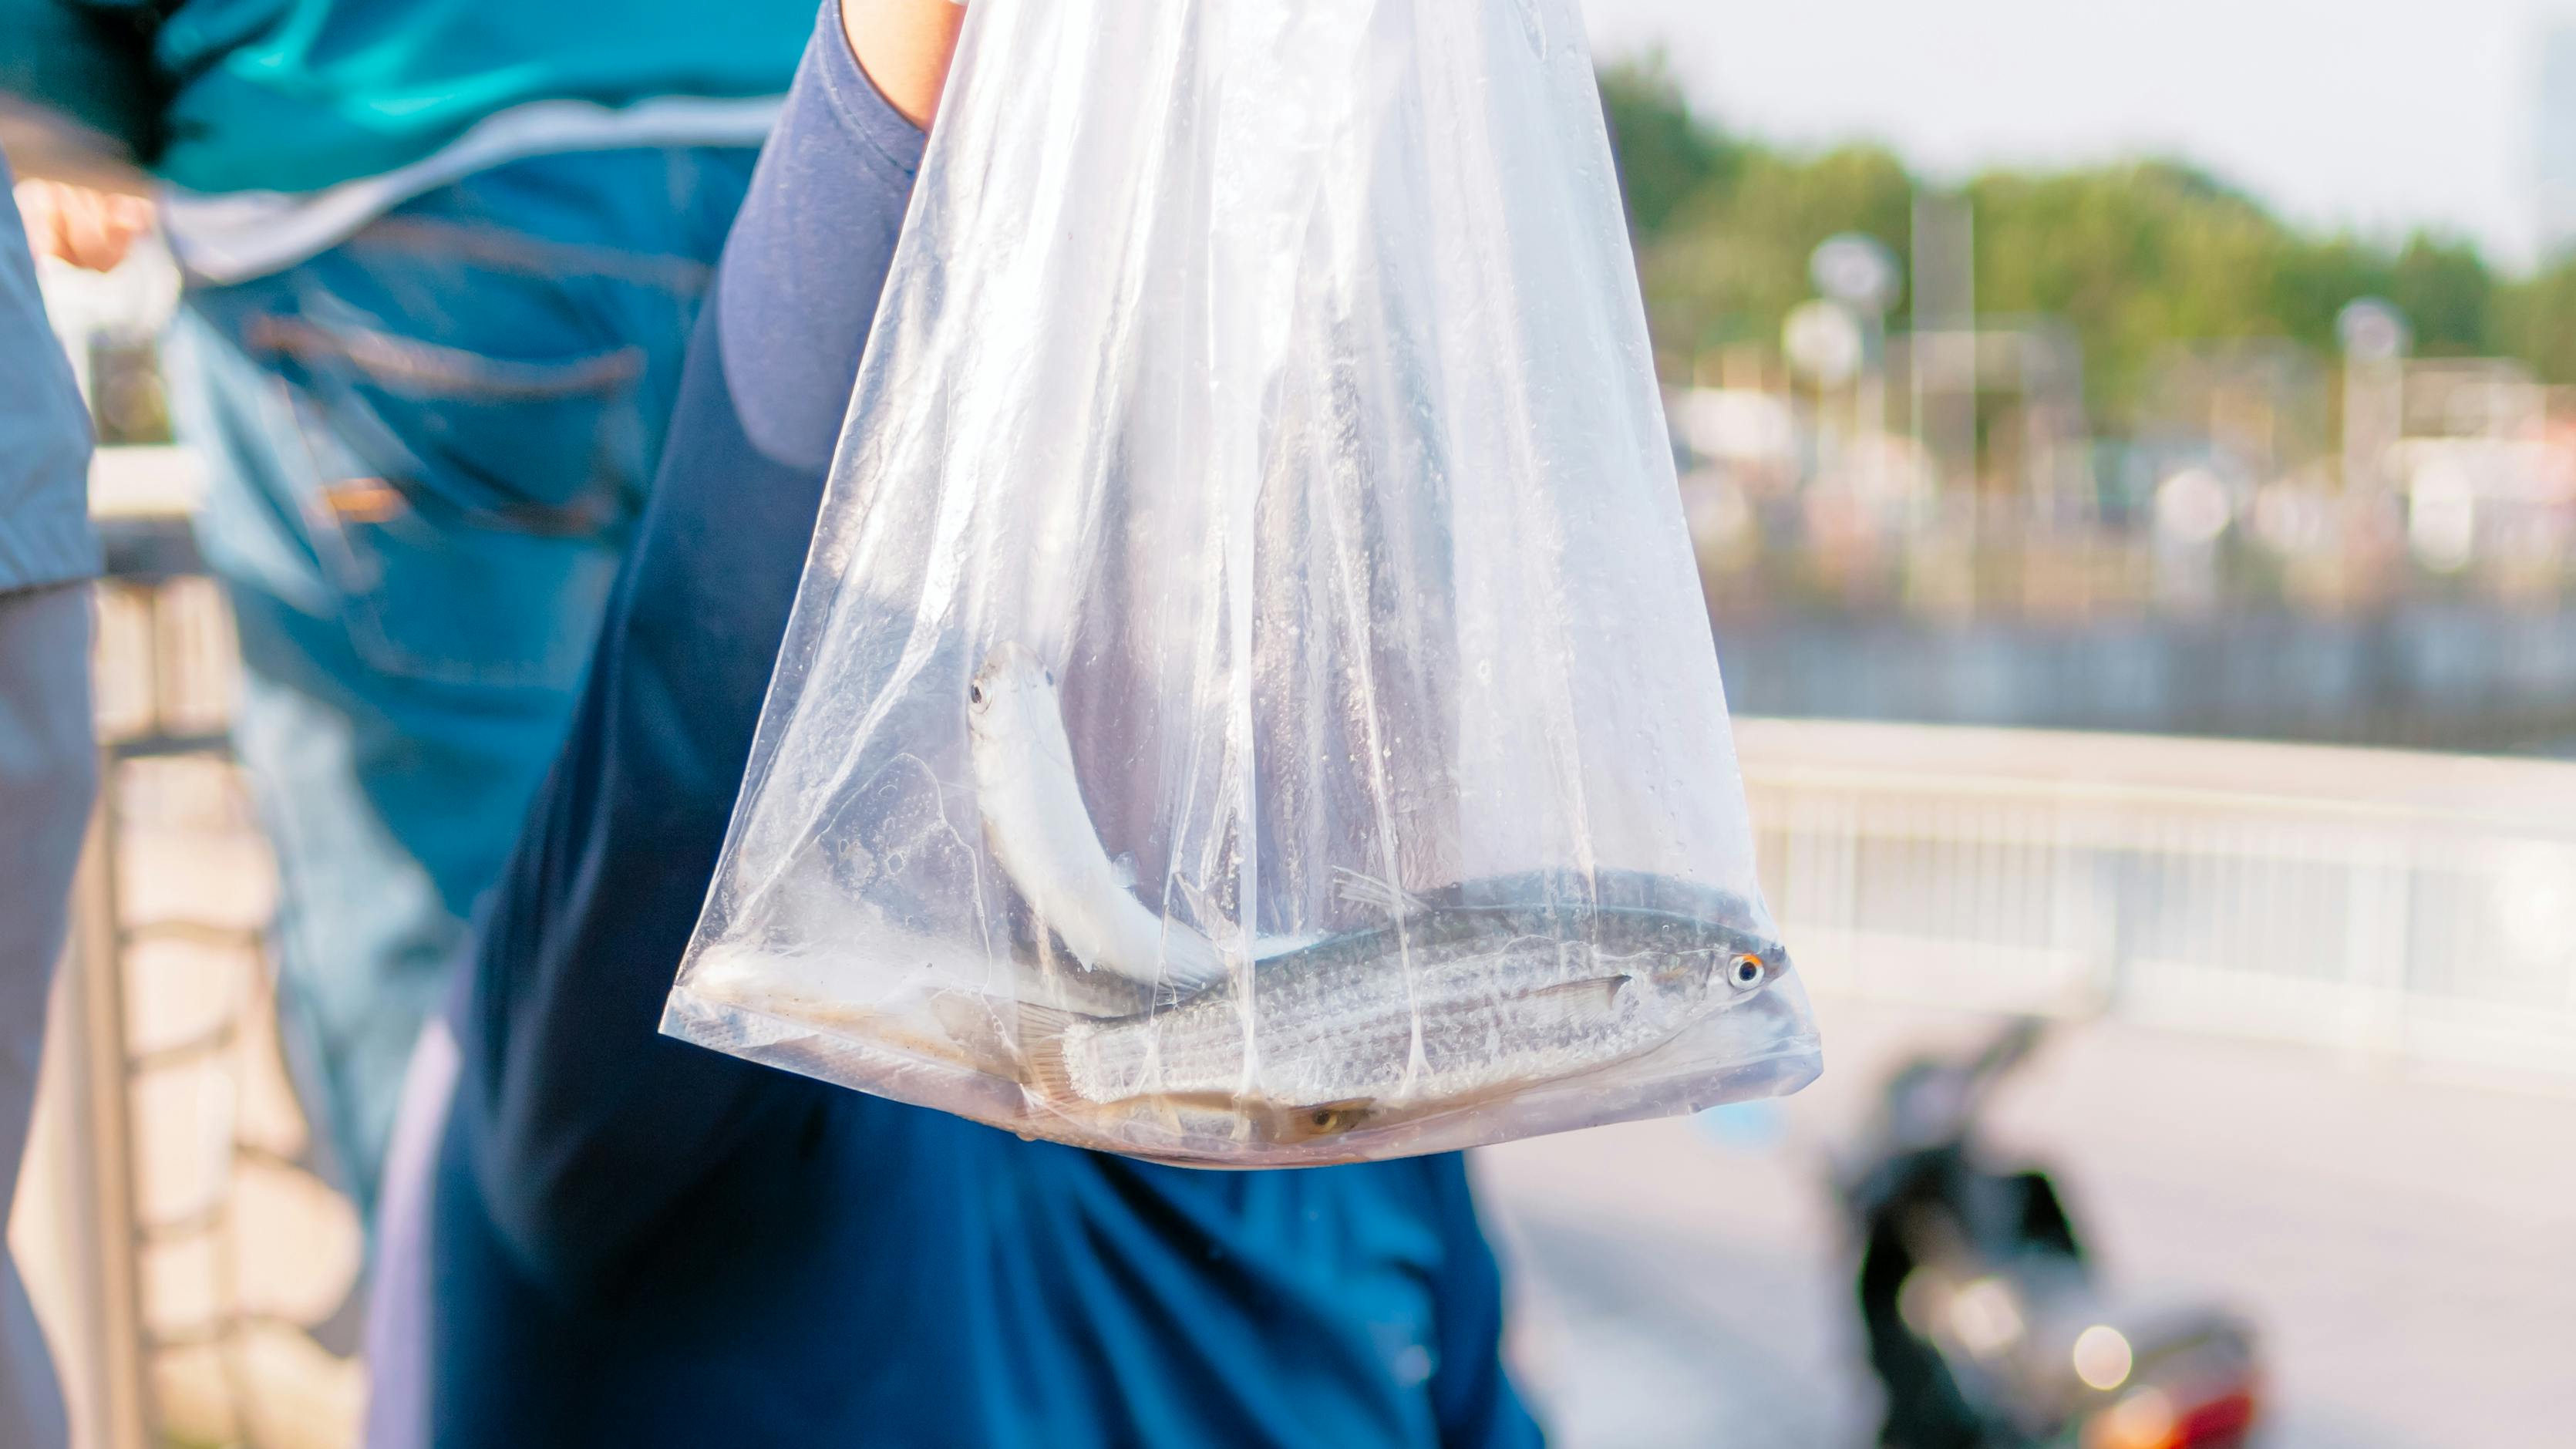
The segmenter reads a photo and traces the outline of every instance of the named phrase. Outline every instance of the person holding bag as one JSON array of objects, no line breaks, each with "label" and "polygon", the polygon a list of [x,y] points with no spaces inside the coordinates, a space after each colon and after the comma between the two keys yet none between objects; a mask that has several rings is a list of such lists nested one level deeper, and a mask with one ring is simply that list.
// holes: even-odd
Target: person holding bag
[{"label": "person holding bag", "polygon": [[803,1446],[859,1443],[1017,1446],[1410,1445],[1519,1449],[1541,1438],[1502,1365],[1503,1287],[1458,1156],[1296,1172],[1200,1173],[1017,1138],[961,1119],[807,1081],[656,1035],[663,999],[713,873],[960,20],[946,0],[849,0],[827,7],[728,246],[688,355],[664,462],[566,746],[479,924],[446,1039],[424,1047],[397,1140],[379,1275],[372,1445]]}]

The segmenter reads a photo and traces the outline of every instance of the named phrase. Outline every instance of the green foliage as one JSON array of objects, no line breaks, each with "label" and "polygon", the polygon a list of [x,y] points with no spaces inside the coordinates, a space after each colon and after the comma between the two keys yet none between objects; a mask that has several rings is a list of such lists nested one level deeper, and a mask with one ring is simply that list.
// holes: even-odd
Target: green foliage
[{"label": "green foliage", "polygon": [[[2153,160],[2051,172],[1994,171],[1963,188],[1975,212],[1978,308],[1983,315],[2051,315],[2071,326],[2084,347],[2091,405],[2112,426],[2131,418],[2159,354],[2178,344],[2281,336],[2331,356],[2338,312],[2357,297],[2384,296],[2409,317],[2419,355],[2504,355],[2524,359],[2545,381],[2576,382],[2576,258],[2525,279],[2502,278],[2469,242],[2421,233],[2394,247],[2347,234],[2317,235],[2288,225],[2248,195],[2203,171],[2174,161]],[[1660,54],[1605,70],[1602,85],[1630,203],[1651,325],[1660,355],[1677,362],[1729,344],[1774,342],[1788,310],[1812,295],[1807,259],[1817,243],[1841,230],[1870,233],[1906,259],[1916,179],[1892,152],[1864,145],[1804,154],[1740,140],[1692,112]]]},{"label": "green foliage", "polygon": [[1842,231],[1867,231],[1906,255],[1912,183],[1895,156],[1875,148],[1846,148],[1803,161],[1760,150],[1749,154],[1732,185],[1705,188],[1685,201],[1668,226],[1645,247],[1641,269],[1658,350],[1686,357],[1727,344],[1776,340],[1788,310],[1813,295],[1807,264],[1816,244]]},{"label": "green foliage", "polygon": [[2279,269],[2281,230],[2257,206],[2199,173],[2170,163],[2150,162],[2046,175],[2000,173],[1981,177],[1967,188],[1976,219],[1978,303],[1981,313],[2060,316],[2073,328],[2084,349],[2095,410],[2123,416],[2157,353],[2172,340],[2276,335],[2284,330],[2269,285]]},{"label": "green foliage", "polygon": [[2415,350],[2421,355],[2485,356],[2498,350],[2494,311],[2495,278],[2473,245],[2462,241],[2438,239],[2421,233],[2410,239],[2394,261],[2385,295],[2408,317],[2413,329]]},{"label": "green foliage", "polygon": [[1641,234],[1659,233],[1681,202],[1704,189],[1731,181],[1736,160],[1735,150],[1721,135],[1695,118],[1660,49],[1639,60],[1605,68],[1600,77],[1605,112],[1613,135],[1632,222]]},{"label": "green foliage", "polygon": [[2557,382],[2576,379],[2576,257],[2566,257],[2529,278],[2507,282],[2496,288],[2492,313],[2503,352],[2528,362],[2542,378]]}]

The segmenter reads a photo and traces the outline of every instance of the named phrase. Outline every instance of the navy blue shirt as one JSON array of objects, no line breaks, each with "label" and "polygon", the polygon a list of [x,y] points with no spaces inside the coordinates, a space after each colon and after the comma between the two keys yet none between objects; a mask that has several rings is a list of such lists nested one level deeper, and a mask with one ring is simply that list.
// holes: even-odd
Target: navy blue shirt
[{"label": "navy blue shirt", "polygon": [[462,1063],[435,1186],[430,1405],[434,1440],[451,1445],[782,1446],[1520,1446],[1539,1440],[1501,1366],[1499,1278],[1457,1157],[1266,1174],[1192,1172],[1021,1140],[963,1120],[813,1083],[658,1037],[655,1023],[712,874],[923,141],[858,73],[828,4],[786,114],[761,163],[694,341],[655,497],[611,614],[573,736],[490,903],[454,1023]]}]

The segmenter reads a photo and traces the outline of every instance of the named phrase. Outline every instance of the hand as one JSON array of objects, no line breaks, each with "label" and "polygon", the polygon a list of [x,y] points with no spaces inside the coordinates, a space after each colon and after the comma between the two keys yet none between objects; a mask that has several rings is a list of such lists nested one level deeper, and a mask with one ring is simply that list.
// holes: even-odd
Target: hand
[{"label": "hand", "polygon": [[862,71],[892,106],[914,124],[927,130],[935,114],[964,19],[963,0],[841,0],[843,30]]},{"label": "hand", "polygon": [[87,270],[107,273],[122,263],[136,239],[153,226],[153,208],[149,199],[46,180],[27,180],[16,185],[15,196],[33,251]]}]

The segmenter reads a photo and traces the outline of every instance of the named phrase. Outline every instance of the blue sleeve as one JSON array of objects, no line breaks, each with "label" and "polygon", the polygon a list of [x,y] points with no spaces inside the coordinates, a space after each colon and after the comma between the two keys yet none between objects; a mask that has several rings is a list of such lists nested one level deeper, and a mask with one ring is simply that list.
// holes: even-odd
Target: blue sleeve
[{"label": "blue sleeve", "polygon": [[713,873],[806,554],[829,464],[910,194],[924,139],[862,77],[828,2],[777,127],[763,154],[692,340],[662,465],[634,556],[614,598],[570,742],[538,799],[512,863],[487,903],[456,1024],[461,1060],[450,1155],[465,1161],[499,1235],[536,1281],[568,1294],[598,1293],[632,1270],[665,1213],[735,1157],[792,1138],[826,1088],[658,1036],[657,1020]]},{"label": "blue sleeve", "polygon": [[1443,1449],[1538,1449],[1544,1437],[1513,1386],[1503,1360],[1504,1298],[1500,1270],[1477,1215],[1463,1157],[1455,1153],[1425,1159],[1444,1239],[1442,1279],[1438,1293],[1438,1353],[1431,1391]]}]

